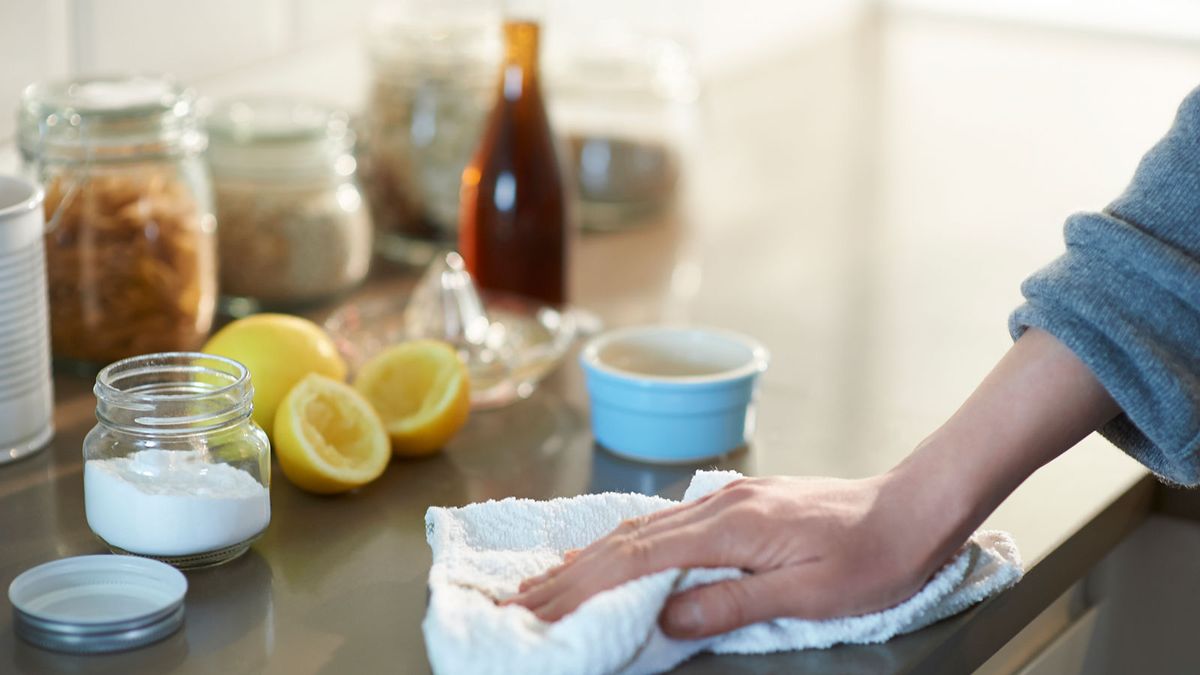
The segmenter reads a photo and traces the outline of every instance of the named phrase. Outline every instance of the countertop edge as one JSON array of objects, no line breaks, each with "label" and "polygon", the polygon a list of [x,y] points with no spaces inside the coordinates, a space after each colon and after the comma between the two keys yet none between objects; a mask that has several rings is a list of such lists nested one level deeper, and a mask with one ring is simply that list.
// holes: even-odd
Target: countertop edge
[{"label": "countertop edge", "polygon": [[1171,491],[1148,472],[1030,569],[1016,586],[984,602],[951,622],[946,636],[935,644],[905,672],[921,675],[951,672],[971,672],[978,668],[1091,569],[1163,503],[1162,492]]}]

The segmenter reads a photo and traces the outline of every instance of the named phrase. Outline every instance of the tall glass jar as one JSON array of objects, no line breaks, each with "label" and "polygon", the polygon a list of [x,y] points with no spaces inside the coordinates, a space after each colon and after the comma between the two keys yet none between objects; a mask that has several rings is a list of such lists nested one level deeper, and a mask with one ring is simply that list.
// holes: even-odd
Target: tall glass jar
[{"label": "tall glass jar", "polygon": [[210,141],[207,156],[212,171],[219,228],[220,288],[225,309],[235,315],[266,309],[292,309],[333,297],[358,285],[368,273],[372,247],[371,222],[356,181],[356,162],[351,150],[354,142],[345,112],[316,104],[291,99],[257,99],[231,100],[218,105],[206,121]]},{"label": "tall glass jar", "polygon": [[253,390],[248,370],[235,360],[199,353],[164,353],[138,356],[112,364],[100,371],[95,384],[97,425],[86,436],[83,447],[85,512],[89,526],[113,551],[156,558],[179,567],[201,567],[224,563],[244,553],[270,522],[270,446],[266,435],[251,418]]},{"label": "tall glass jar", "polygon": [[376,226],[378,250],[389,259],[418,264],[427,263],[437,246],[452,246],[457,233],[460,177],[476,146],[492,99],[495,68],[500,50],[499,17],[493,2],[475,0],[447,3],[431,0],[406,0],[375,18],[370,41],[373,80],[361,127],[365,136],[362,153],[364,182]]},{"label": "tall glass jar", "polygon": [[573,179],[580,224],[587,230],[618,230],[653,221],[674,206],[683,168],[689,165],[689,155],[696,150],[699,85],[687,48],[668,38],[638,33],[603,23],[584,33],[571,32],[570,45],[559,44],[546,63],[551,92],[550,106],[567,154],[566,174]]},{"label": "tall glass jar", "polygon": [[46,243],[52,350],[57,359],[99,365],[136,354],[198,348],[210,329],[216,302],[215,228],[207,170],[200,155],[207,141],[196,125],[192,92],[162,77],[134,76],[33,84],[24,91],[19,116],[19,147],[27,168],[45,187]]}]

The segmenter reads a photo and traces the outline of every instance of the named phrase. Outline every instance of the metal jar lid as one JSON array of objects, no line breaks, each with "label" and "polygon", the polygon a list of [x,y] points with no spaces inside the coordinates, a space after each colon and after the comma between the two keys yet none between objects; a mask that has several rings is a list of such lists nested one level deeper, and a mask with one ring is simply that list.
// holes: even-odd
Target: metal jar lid
[{"label": "metal jar lid", "polygon": [[9,598],[13,607],[15,632],[21,637],[38,647],[81,655],[133,649],[161,640],[179,629],[183,622],[187,581],[183,574],[169,565],[150,559],[112,555],[91,555],[60,559],[31,568],[15,578],[9,588]]}]

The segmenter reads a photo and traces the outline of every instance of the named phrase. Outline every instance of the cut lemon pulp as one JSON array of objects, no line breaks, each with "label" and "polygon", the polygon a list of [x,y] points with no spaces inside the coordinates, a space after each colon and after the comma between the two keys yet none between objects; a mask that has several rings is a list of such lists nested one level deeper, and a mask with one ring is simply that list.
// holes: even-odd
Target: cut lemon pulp
[{"label": "cut lemon pulp", "polygon": [[382,422],[367,400],[350,386],[319,374],[309,374],[290,389],[281,402],[275,419],[274,440],[275,452],[284,475],[300,488],[317,493],[328,494],[344,492],[371,482],[383,473],[391,456],[387,437]]},{"label": "cut lemon pulp", "polygon": [[308,373],[318,373],[339,380],[345,379],[347,368],[332,340],[319,325],[299,317],[276,314],[257,314],[233,322],[221,329],[205,344],[202,351],[240,361],[249,370],[254,388],[254,401],[253,419],[269,434],[273,435],[275,416],[283,398],[290,389]]},{"label": "cut lemon pulp", "polygon": [[469,413],[469,382],[466,368],[450,345],[435,340],[415,340],[393,346],[364,364],[358,373],[354,385],[370,402],[382,419],[396,454],[410,457],[430,454],[442,448],[465,423]]}]

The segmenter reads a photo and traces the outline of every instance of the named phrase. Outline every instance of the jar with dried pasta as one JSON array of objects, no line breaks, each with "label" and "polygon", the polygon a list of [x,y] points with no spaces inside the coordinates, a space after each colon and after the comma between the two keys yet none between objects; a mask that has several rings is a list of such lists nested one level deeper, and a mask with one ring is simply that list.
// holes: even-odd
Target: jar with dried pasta
[{"label": "jar with dried pasta", "polygon": [[217,295],[215,221],[212,214],[210,182],[201,155],[207,140],[196,121],[193,93],[162,76],[129,76],[33,84],[24,91],[19,114],[19,146],[27,169],[46,187],[46,244],[52,349],[56,360],[96,366],[137,354],[197,349],[211,328]]}]

